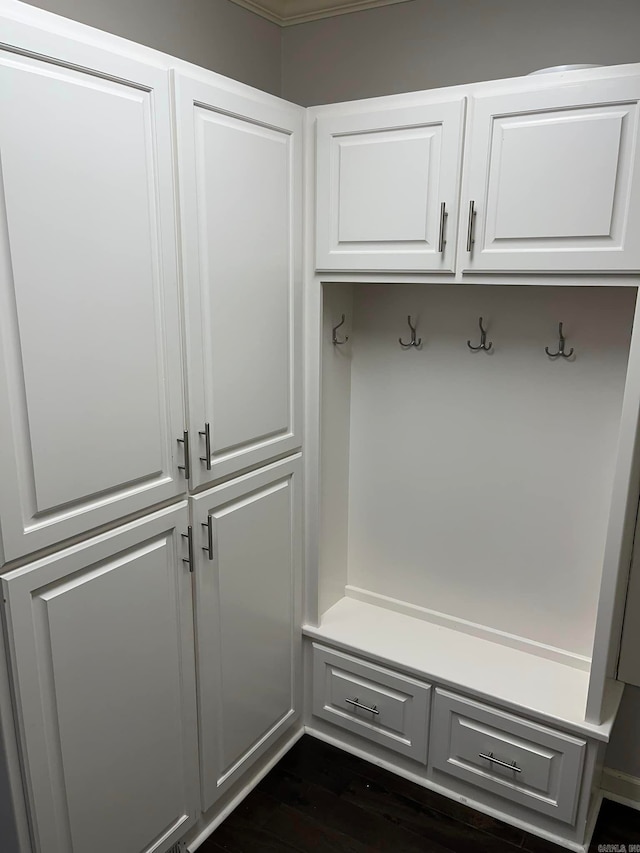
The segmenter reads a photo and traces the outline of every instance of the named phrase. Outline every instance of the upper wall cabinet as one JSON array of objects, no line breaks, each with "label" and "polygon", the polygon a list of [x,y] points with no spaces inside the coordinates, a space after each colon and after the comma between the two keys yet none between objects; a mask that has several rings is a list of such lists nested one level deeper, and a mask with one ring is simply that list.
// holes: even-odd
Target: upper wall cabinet
[{"label": "upper wall cabinet", "polygon": [[176,91],[181,217],[186,312],[189,408],[191,439],[191,482],[194,487],[224,477],[296,449],[301,444],[301,349],[302,135],[303,109],[271,98],[251,97],[177,74],[175,78]]},{"label": "upper wall cabinet", "polygon": [[357,111],[347,115],[320,115],[317,120],[317,270],[365,271],[372,270],[453,272],[455,259],[460,165],[465,98],[394,109]]},{"label": "upper wall cabinet", "polygon": [[0,50],[1,121],[0,126],[0,430],[0,510],[5,561],[10,560],[177,495],[185,489],[176,437],[183,432],[183,415],[168,73],[157,68],[5,20],[2,42],[16,46]]},{"label": "upper wall cabinet", "polygon": [[638,165],[638,117],[640,93],[640,76],[617,77],[473,98],[470,113],[470,131],[465,149],[465,187],[461,217],[460,270],[472,272],[636,272],[640,271],[640,169]]}]

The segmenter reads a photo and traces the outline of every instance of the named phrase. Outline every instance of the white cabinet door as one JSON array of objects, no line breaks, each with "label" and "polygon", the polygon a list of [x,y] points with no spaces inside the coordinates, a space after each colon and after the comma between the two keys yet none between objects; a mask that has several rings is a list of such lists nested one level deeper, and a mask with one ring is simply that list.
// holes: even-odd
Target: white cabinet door
[{"label": "white cabinet door", "polygon": [[183,423],[174,207],[169,118],[168,73],[40,31],[3,21],[3,40],[17,47],[0,49],[0,409],[0,506],[4,559],[8,561],[184,492],[186,482],[178,469]]},{"label": "white cabinet door", "polygon": [[461,215],[460,265],[461,271],[593,272],[640,271],[640,170],[638,162],[638,119],[640,92],[640,77],[630,76],[530,91],[474,98],[472,102],[465,166],[466,174]]},{"label": "white cabinet door", "polygon": [[202,797],[203,811],[211,807],[218,797],[293,723],[299,712],[298,701],[301,645],[300,618],[301,562],[301,508],[300,457],[294,457],[271,465],[193,498],[193,519],[196,542],[196,607]]},{"label": "white cabinet door", "polygon": [[253,99],[176,74],[176,85],[181,212],[187,331],[189,404],[192,457],[191,473],[193,486],[228,476],[299,448],[301,441],[301,218],[301,158],[303,109],[272,99]]},{"label": "white cabinet door", "polygon": [[35,848],[39,853],[163,853],[195,822],[198,807],[195,678],[190,572],[182,560],[186,548],[180,535],[187,530],[187,506],[184,502],[6,574],[2,581],[14,678],[17,718],[23,750],[25,782],[31,811]]},{"label": "white cabinet door", "polygon": [[452,272],[455,260],[460,167],[465,98],[452,101],[334,116],[318,116],[317,121],[317,227],[316,266],[319,270],[359,270]]}]

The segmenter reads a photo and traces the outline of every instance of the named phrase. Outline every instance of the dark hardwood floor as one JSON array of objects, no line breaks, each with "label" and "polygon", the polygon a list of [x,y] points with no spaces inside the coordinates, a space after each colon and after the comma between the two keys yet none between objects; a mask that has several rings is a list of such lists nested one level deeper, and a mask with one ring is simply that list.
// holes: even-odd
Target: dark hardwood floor
[{"label": "dark hardwood floor", "polygon": [[[234,812],[199,849],[199,853],[372,853],[517,853],[560,853],[562,848],[461,805],[313,738],[305,735]],[[629,853],[629,845],[640,844],[640,812],[606,800],[602,807],[590,851],[614,851]]]}]

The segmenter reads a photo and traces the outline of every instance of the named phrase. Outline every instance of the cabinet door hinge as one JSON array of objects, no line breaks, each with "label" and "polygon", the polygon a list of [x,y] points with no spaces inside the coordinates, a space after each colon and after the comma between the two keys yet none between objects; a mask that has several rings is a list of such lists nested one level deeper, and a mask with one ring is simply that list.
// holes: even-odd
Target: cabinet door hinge
[{"label": "cabinet door hinge", "polygon": [[181,534],[182,538],[187,539],[188,549],[188,558],[182,558],[182,562],[189,565],[189,571],[192,572],[194,571],[193,553],[193,532],[192,527],[190,524],[187,529],[188,532],[185,534]]},{"label": "cabinet door hinge", "polygon": [[190,478],[190,461],[189,438],[188,430],[183,431],[183,438],[177,439],[177,442],[183,444],[184,452],[184,465],[178,465],[178,469],[184,471],[184,475],[187,482]]}]

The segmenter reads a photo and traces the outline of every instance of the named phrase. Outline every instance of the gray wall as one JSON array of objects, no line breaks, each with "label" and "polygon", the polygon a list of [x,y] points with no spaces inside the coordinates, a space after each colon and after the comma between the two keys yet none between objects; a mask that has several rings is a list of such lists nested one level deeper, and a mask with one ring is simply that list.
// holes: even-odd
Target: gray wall
[{"label": "gray wall", "polygon": [[278,26],[226,0],[27,0],[33,5],[173,55],[274,94],[281,94],[281,31]]},{"label": "gray wall", "polygon": [[285,28],[283,32],[283,97],[305,106],[520,75],[548,66],[579,63],[616,64],[640,60],[640,0],[461,0],[410,0],[412,1]]}]

